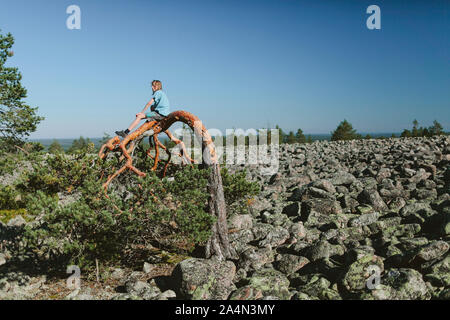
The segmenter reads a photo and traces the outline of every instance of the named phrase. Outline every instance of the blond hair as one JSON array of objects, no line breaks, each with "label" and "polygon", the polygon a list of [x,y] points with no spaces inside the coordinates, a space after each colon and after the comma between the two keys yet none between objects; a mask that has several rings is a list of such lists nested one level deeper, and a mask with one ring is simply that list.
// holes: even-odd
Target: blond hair
[{"label": "blond hair", "polygon": [[157,80],[153,80],[151,84],[156,88],[156,92],[158,90],[162,90],[162,85],[161,81]]}]

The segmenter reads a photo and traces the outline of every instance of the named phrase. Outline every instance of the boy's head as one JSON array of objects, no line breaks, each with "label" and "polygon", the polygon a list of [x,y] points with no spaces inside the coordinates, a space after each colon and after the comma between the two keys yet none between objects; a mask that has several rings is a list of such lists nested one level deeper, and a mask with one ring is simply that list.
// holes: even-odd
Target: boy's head
[{"label": "boy's head", "polygon": [[158,90],[162,90],[162,85],[161,81],[157,80],[153,80],[152,83],[151,82],[153,92],[157,91]]}]

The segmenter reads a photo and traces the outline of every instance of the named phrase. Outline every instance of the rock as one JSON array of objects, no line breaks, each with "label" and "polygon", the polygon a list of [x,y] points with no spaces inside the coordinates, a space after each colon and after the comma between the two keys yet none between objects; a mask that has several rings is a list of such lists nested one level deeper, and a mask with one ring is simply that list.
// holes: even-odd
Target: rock
[{"label": "rock", "polygon": [[363,204],[368,204],[372,206],[376,211],[380,211],[382,212],[388,210],[388,207],[379,194],[376,190],[372,190],[364,189],[358,196],[358,201]]},{"label": "rock", "polygon": [[450,255],[447,254],[445,258],[442,260],[435,263],[427,269],[431,273],[450,273]]},{"label": "rock", "polygon": [[420,273],[413,269],[402,268],[398,269],[394,268],[386,271],[384,275],[381,280],[382,284],[392,287],[395,291],[391,299],[400,300],[427,300],[431,298],[431,295]]},{"label": "rock", "polygon": [[152,272],[158,267],[154,265],[147,262],[145,262],[143,266],[143,272],[147,274]]},{"label": "rock", "polygon": [[414,202],[416,201],[411,201],[407,205],[400,210],[400,216],[404,217],[405,222],[419,223],[421,224],[428,220],[427,227],[431,227],[435,222],[433,217],[438,212],[432,209],[429,202],[420,201]]},{"label": "rock", "polygon": [[389,209],[392,211],[398,212],[406,205],[406,201],[402,198],[400,197],[396,197],[396,198],[392,200],[389,204]]},{"label": "rock", "polygon": [[349,265],[369,255],[374,255],[376,250],[372,247],[368,246],[359,246],[351,249],[346,252],[346,264]]},{"label": "rock", "polygon": [[428,179],[431,175],[431,173],[427,172],[422,168],[420,168],[414,176],[408,179],[411,183],[415,183],[416,184],[423,180],[424,180]]},{"label": "rock", "polygon": [[446,288],[448,289],[445,289],[440,293],[439,298],[441,300],[450,300],[450,288]]},{"label": "rock", "polygon": [[249,280],[249,284],[237,290],[230,295],[230,300],[249,300],[262,299],[265,297],[275,297],[281,300],[289,300],[291,296],[289,289],[289,280],[279,271],[272,269],[262,269],[256,271]]},{"label": "rock", "polygon": [[290,226],[289,231],[290,235],[298,240],[305,238],[306,234],[306,231],[304,226],[302,222],[296,222],[298,223],[294,223]]},{"label": "rock", "polygon": [[163,292],[156,297],[156,300],[164,300],[175,299],[176,297],[176,293],[172,290],[167,290]]},{"label": "rock", "polygon": [[311,199],[302,203],[302,209],[301,207],[302,216],[302,220],[305,221],[309,215],[323,215],[338,214],[342,214],[343,212],[339,202],[334,200],[326,199]]},{"label": "rock", "polygon": [[255,239],[255,238],[251,230],[245,229],[247,230],[242,230],[237,232],[233,232],[229,233],[229,240],[232,246],[235,250],[237,254],[239,254],[246,250],[248,247],[248,243],[249,243]]},{"label": "rock", "polygon": [[235,265],[230,261],[220,261],[216,259],[206,259],[190,258],[178,263],[173,272],[172,275],[177,288],[180,292],[182,298],[186,299],[201,300],[226,300],[231,292],[235,287],[233,283],[233,279],[235,275],[236,269]]},{"label": "rock", "polygon": [[1,275],[0,280],[0,300],[26,300],[33,299],[39,292],[44,285],[46,281],[46,276],[33,277],[33,278],[27,275],[22,272],[9,272]]},{"label": "rock", "polygon": [[95,300],[92,294],[92,292],[91,288],[87,287],[88,288],[77,289],[65,297],[65,300]]},{"label": "rock", "polygon": [[318,275],[312,275],[311,279],[305,284],[297,287],[298,294],[306,294],[307,296],[317,298],[321,300],[342,300],[342,299],[337,291],[330,288],[331,283],[325,278]]},{"label": "rock", "polygon": [[324,179],[319,179],[321,180],[317,180],[312,183],[312,187],[320,189],[332,194],[336,193],[336,189],[333,184],[329,181]]},{"label": "rock", "polygon": [[246,270],[241,268],[242,269],[238,269],[233,280],[233,283],[237,284],[238,283],[245,280],[247,277],[247,272]]},{"label": "rock", "polygon": [[381,182],[382,180],[391,176],[391,170],[388,168],[380,168],[380,169],[377,174],[376,177],[377,182]]},{"label": "rock", "polygon": [[133,296],[141,297],[145,300],[152,300],[156,298],[161,292],[160,289],[155,286],[153,286],[146,282],[138,280],[134,278],[130,278],[132,279],[127,280],[125,284],[125,286],[127,293]]},{"label": "rock", "polygon": [[324,258],[328,258],[334,255],[340,255],[344,254],[344,251],[342,247],[338,245],[331,245],[328,241],[324,240],[320,240],[319,242],[312,246],[307,250],[306,257],[311,261],[315,261]]},{"label": "rock", "polygon": [[375,213],[364,214],[358,217],[354,218],[349,221],[349,226],[352,227],[357,227],[367,225],[369,225],[375,222],[376,222],[380,215],[378,212],[373,212]]},{"label": "rock", "polygon": [[343,171],[337,171],[329,180],[329,182],[335,186],[343,185],[347,186],[350,185],[356,181],[356,178],[350,173]]},{"label": "rock", "polygon": [[424,263],[438,258],[442,256],[448,252],[450,246],[447,242],[443,241],[433,241],[431,244],[427,245],[419,250],[414,256],[409,263],[413,266],[419,266]]},{"label": "rock", "polygon": [[334,236],[328,240],[332,241],[331,240],[339,242],[339,243],[348,240],[355,240],[357,241],[365,239],[372,234],[372,232],[367,226],[364,226],[360,227],[351,227],[339,229],[335,235],[332,235]]},{"label": "rock", "polygon": [[283,209],[282,213],[288,215],[286,216],[294,217],[299,216],[301,213],[301,207],[299,202],[294,202],[283,208]]},{"label": "rock", "polygon": [[271,205],[270,201],[268,199],[262,198],[263,199],[258,199],[258,201],[254,201],[251,205],[251,208],[256,212],[259,214],[261,211],[270,209]]},{"label": "rock", "polygon": [[291,222],[288,217],[284,214],[280,213],[276,213],[270,214],[272,213],[266,211],[261,214],[261,221],[265,224],[270,224],[276,227],[285,225],[291,223]]},{"label": "rock", "polygon": [[281,258],[276,264],[276,268],[284,274],[288,275],[296,272],[305,266],[305,265],[309,263],[308,259],[304,257],[291,254],[283,254]]},{"label": "rock", "polygon": [[341,280],[341,284],[348,293],[358,293],[365,290],[367,287],[367,282],[372,274],[371,268],[378,268],[381,274],[384,269],[384,265],[383,260],[379,257],[375,255],[365,255],[350,265],[346,271],[345,271]]},{"label": "rock", "polygon": [[254,236],[254,240],[261,240],[265,238],[274,228],[272,225],[264,223],[257,223],[253,226],[252,231],[252,232]]},{"label": "rock", "polygon": [[419,224],[403,224],[405,225],[401,225],[389,227],[386,228],[381,231],[383,236],[384,237],[389,238],[394,236],[399,237],[408,237],[413,238],[416,233],[420,232],[421,228]]},{"label": "rock", "polygon": [[289,232],[284,228],[280,226],[277,226],[272,230],[268,233],[266,237],[258,243],[258,246],[261,247],[271,246],[272,248],[277,247],[281,245],[286,242],[286,241],[290,236]]},{"label": "rock", "polygon": [[450,274],[446,273],[435,273],[433,274],[428,274],[424,276],[424,281],[430,282],[432,286],[437,287],[449,287],[450,285]]},{"label": "rock", "polygon": [[428,239],[424,237],[416,237],[414,238],[403,238],[399,239],[400,243],[396,245],[404,252],[415,251],[422,247],[427,246],[429,243]]},{"label": "rock", "polygon": [[437,198],[437,190],[435,189],[430,189],[432,190],[426,189],[416,189],[412,191],[411,196],[417,199],[422,200],[428,200],[430,201]]},{"label": "rock", "polygon": [[128,294],[124,293],[121,293],[116,295],[110,300],[143,300],[142,298]]},{"label": "rock", "polygon": [[248,214],[235,214],[229,219],[228,226],[229,229],[240,230],[247,229],[251,229],[253,225],[252,215]]},{"label": "rock", "polygon": [[110,278],[117,280],[122,279],[125,275],[125,271],[123,269],[119,268],[115,268],[111,274]]},{"label": "rock", "polygon": [[4,265],[5,263],[6,265],[6,255],[2,253],[0,253],[0,266]]},{"label": "rock", "polygon": [[344,195],[344,196],[339,199],[339,200],[343,209],[349,209],[345,211],[347,211],[353,213],[356,211],[356,207],[359,205],[358,201],[347,194]]},{"label": "rock", "polygon": [[308,196],[312,198],[321,198],[325,199],[336,200],[335,196],[333,194],[329,193],[326,191],[318,188],[312,187],[310,187],[307,192]]},{"label": "rock", "polygon": [[270,247],[257,249],[253,247],[249,247],[248,249],[243,252],[240,257],[238,264],[240,268],[247,270],[251,269],[256,270],[260,269],[264,264],[270,263],[274,261],[274,253]]},{"label": "rock", "polygon": [[21,227],[25,225],[27,223],[21,215],[17,215],[17,216],[9,220],[7,224],[8,227]]}]

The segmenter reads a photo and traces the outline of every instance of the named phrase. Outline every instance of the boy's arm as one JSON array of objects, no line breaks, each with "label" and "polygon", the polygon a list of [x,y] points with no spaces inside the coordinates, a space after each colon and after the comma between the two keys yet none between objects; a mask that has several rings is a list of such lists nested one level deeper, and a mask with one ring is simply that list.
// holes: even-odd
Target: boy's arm
[{"label": "boy's arm", "polygon": [[154,99],[152,98],[146,105],[144,109],[143,108],[142,113],[146,113],[144,112],[154,103]]}]

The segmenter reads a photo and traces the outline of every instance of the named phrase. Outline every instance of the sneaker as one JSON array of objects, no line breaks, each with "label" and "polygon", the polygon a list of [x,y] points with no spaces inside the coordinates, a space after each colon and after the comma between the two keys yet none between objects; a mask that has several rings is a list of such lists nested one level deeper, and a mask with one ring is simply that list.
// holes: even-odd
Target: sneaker
[{"label": "sneaker", "polygon": [[126,131],[115,131],[116,135],[120,136],[124,138],[128,135],[124,132]]}]

